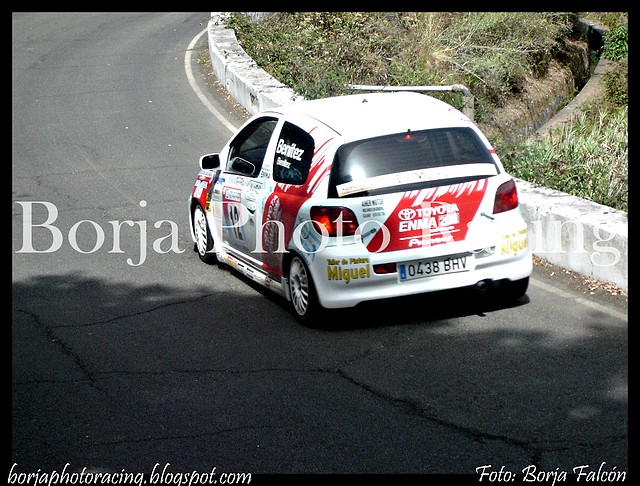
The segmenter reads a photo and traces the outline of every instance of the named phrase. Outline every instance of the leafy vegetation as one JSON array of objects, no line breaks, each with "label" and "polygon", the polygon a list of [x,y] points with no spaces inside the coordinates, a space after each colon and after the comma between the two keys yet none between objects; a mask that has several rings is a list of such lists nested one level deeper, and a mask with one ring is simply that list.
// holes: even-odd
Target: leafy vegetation
[{"label": "leafy vegetation", "polygon": [[514,175],[535,184],[553,188],[627,212],[628,188],[628,107],[624,106],[612,111],[591,108],[579,115],[573,122],[558,129],[551,130],[547,138],[526,140],[518,145],[504,146],[501,156],[507,170]]},{"label": "leafy vegetation", "polygon": [[[548,138],[524,140],[520,143],[502,143],[500,154],[506,169],[514,175],[525,180],[565,192],[624,211],[628,211],[628,32],[626,24],[616,24],[614,19],[614,26],[605,34],[601,57],[617,62],[614,69],[605,74],[603,81],[605,88],[604,94],[586,107],[578,117],[562,127],[550,130]],[[595,17],[601,20],[608,17]]]},{"label": "leafy vegetation", "polygon": [[609,31],[604,35],[605,44],[602,50],[602,55],[607,58],[614,61],[618,61],[628,56],[628,27],[620,25]]},{"label": "leafy vegetation", "polygon": [[498,12],[491,13],[429,12],[277,12],[265,15],[259,23],[240,13],[234,13],[226,24],[234,29],[242,48],[265,70],[303,96],[310,99],[348,93],[347,84],[400,85],[436,85],[465,84],[474,94],[479,106],[486,104],[500,106],[510,94],[520,92],[528,75],[543,75],[551,60],[558,42],[568,36],[575,21],[575,14],[564,13]]},{"label": "leafy vegetation", "polygon": [[[475,121],[489,136],[510,173],[520,178],[626,211],[628,191],[628,107],[627,53],[628,49],[627,15],[623,13],[509,12],[276,12],[262,15],[257,22],[240,13],[232,14],[225,24],[234,29],[242,48],[268,73],[309,99],[349,93],[347,85],[424,86],[462,84],[468,87],[475,97]],[[514,100],[527,105],[528,86],[544,78],[560,64],[568,71],[581,42],[587,44],[574,26],[581,15],[609,28],[601,55],[617,63],[617,68],[605,77],[606,94],[570,124],[542,139],[513,136],[516,117],[495,128],[497,114],[508,111]],[[459,94],[448,92],[431,94],[460,107]]]}]

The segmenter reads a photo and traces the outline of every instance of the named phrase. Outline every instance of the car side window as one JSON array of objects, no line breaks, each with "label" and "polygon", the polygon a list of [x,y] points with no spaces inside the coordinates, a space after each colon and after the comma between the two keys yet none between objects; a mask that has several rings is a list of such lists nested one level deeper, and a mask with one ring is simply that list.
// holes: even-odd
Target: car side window
[{"label": "car side window", "polygon": [[277,142],[273,167],[273,177],[276,182],[295,185],[300,185],[306,182],[310,167],[315,145],[313,137],[304,130],[289,122],[285,122]]},{"label": "car side window", "polygon": [[230,145],[229,156],[227,161],[226,170],[228,172],[254,177],[258,175],[263,164],[267,148],[277,123],[277,119],[272,117],[267,117],[256,120],[241,131],[235,138]]}]

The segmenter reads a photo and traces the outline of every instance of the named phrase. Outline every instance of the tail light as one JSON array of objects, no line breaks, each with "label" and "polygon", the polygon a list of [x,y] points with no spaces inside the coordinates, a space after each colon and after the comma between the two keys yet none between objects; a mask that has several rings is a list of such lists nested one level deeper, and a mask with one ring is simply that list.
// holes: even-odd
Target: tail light
[{"label": "tail light", "polygon": [[395,262],[394,263],[374,264],[373,267],[374,273],[379,274],[385,274],[396,273],[397,271],[397,266]]},{"label": "tail light", "polygon": [[331,206],[327,207],[321,206],[313,206],[310,211],[311,219],[319,226],[318,230],[324,233],[321,227],[324,227],[328,236],[332,237],[337,236],[351,236],[355,234],[358,227],[358,223],[355,215],[352,210],[344,207],[337,207]]},{"label": "tail light", "polygon": [[517,208],[519,203],[516,185],[514,180],[512,179],[500,185],[497,190],[494,202],[493,213],[495,214],[511,210]]}]

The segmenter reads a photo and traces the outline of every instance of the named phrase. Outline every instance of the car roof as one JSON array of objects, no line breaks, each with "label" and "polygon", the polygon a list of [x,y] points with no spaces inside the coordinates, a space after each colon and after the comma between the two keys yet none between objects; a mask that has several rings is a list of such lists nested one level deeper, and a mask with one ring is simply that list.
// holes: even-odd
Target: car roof
[{"label": "car roof", "polygon": [[448,104],[430,96],[409,91],[383,92],[348,95],[301,101],[282,107],[278,110],[286,117],[294,115],[311,117],[327,125],[347,140],[352,140],[392,133],[401,133],[409,130],[413,131],[424,129],[471,125],[470,120],[458,110]]}]

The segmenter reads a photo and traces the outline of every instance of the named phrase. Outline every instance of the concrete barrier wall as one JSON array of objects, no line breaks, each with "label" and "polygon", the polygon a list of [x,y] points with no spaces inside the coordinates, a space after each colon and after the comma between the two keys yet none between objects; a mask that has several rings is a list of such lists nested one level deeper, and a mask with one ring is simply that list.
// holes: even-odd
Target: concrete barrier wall
[{"label": "concrete barrier wall", "polygon": [[[611,284],[628,292],[628,230],[627,213],[558,191],[532,185],[525,181],[517,179],[521,210],[529,225],[528,238],[534,254],[547,261],[595,280]],[[303,99],[302,97],[257,66],[238,44],[234,31],[226,28],[223,23],[224,13],[214,12],[208,26],[208,42],[213,71],[218,79],[236,101],[252,114],[268,109],[288,104]]]},{"label": "concrete barrier wall", "polygon": [[626,291],[628,290],[628,228],[627,213],[561,192],[542,187],[534,186],[525,181],[517,179],[517,186],[519,191],[521,210],[528,225],[528,238],[534,254],[550,262],[598,281],[610,283]]},{"label": "concrete barrier wall", "polygon": [[214,12],[208,26],[209,51],[212,63],[213,72],[232,97],[248,111],[253,114],[272,108],[288,104],[303,98],[292,90],[259,67],[244,51],[239,45],[233,30],[225,28],[220,16],[224,14]]}]

